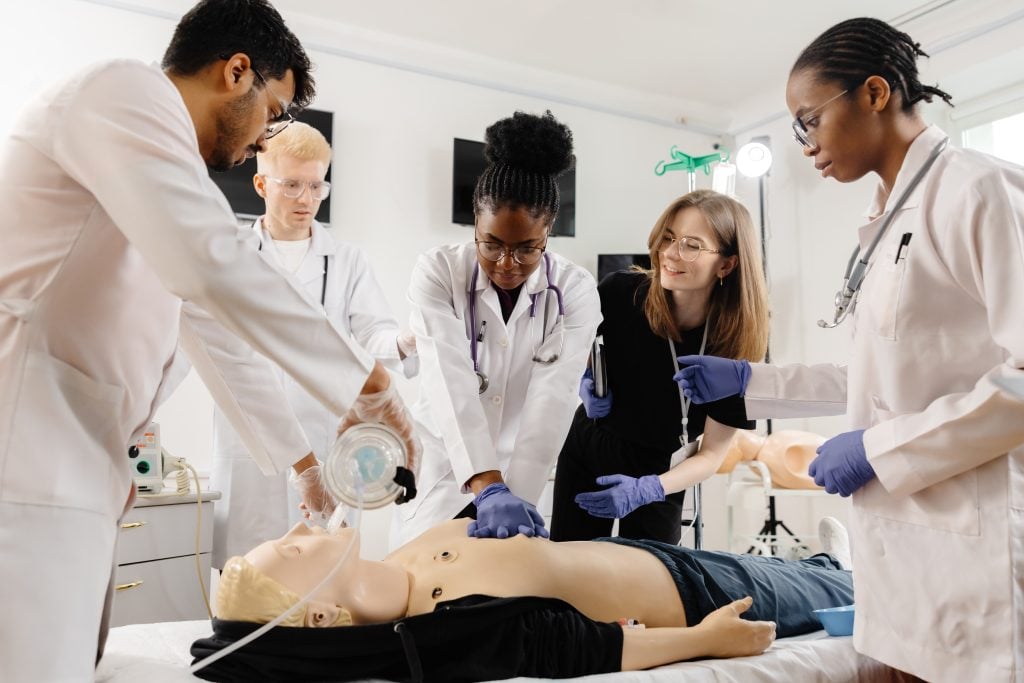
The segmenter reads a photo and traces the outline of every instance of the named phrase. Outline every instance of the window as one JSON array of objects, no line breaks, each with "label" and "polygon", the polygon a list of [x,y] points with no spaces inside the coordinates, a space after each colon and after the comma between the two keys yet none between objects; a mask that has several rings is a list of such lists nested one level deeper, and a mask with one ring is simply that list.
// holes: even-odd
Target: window
[{"label": "window", "polygon": [[1016,114],[964,129],[962,133],[962,143],[964,147],[977,150],[1017,164],[1024,165],[1024,112]]}]

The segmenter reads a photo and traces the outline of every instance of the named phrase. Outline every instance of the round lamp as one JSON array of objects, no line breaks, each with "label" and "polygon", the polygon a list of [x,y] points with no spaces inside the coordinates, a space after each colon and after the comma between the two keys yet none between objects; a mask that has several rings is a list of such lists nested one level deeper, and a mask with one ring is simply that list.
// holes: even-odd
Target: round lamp
[{"label": "round lamp", "polygon": [[755,178],[762,176],[768,172],[772,163],[772,154],[769,148],[761,142],[751,141],[740,147],[735,160],[738,171],[746,177]]}]

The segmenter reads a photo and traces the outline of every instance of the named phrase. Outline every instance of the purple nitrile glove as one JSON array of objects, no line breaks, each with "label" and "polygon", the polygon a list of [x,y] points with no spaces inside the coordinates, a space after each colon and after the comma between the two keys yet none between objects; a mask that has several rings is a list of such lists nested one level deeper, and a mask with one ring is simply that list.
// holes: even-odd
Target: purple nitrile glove
[{"label": "purple nitrile glove", "polygon": [[598,477],[596,483],[600,485],[612,485],[608,489],[578,494],[575,498],[575,502],[592,516],[608,518],[622,518],[637,508],[650,503],[664,501],[666,496],[658,475],[648,475],[638,479],[625,475],[617,474]]},{"label": "purple nitrile glove", "polygon": [[685,397],[690,399],[696,404],[702,404],[733,396],[743,396],[750,378],[751,371],[749,363],[744,360],[735,360],[712,356],[687,355],[678,357],[679,365],[686,365],[672,377],[680,386]]},{"label": "purple nitrile glove", "polygon": [[863,440],[864,430],[856,430],[840,434],[824,442],[817,450],[817,456],[809,465],[808,473],[819,486],[823,486],[828,493],[833,494],[837,493],[843,497],[850,495],[876,476],[874,469],[867,461]]},{"label": "purple nitrile glove", "polygon": [[477,509],[477,518],[468,525],[467,535],[479,538],[495,538],[504,539],[518,534],[548,538],[550,534],[544,525],[544,521],[535,506],[514,495],[504,483],[493,483],[484,488],[473,501]]},{"label": "purple nitrile glove", "polygon": [[591,369],[587,367],[581,380],[579,388],[579,395],[582,400],[586,414],[590,418],[600,418],[605,417],[610,413],[612,402],[611,391],[604,397],[596,397],[594,394],[594,381]]}]

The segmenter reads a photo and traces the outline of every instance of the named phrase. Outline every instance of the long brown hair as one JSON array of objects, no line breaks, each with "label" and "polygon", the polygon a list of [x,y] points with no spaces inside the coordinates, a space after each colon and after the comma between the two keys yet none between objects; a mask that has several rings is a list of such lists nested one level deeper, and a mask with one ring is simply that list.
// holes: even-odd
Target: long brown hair
[{"label": "long brown hair", "polygon": [[760,251],[749,212],[735,199],[710,190],[696,190],[677,199],[665,209],[650,232],[648,245],[652,268],[643,272],[649,277],[650,286],[645,305],[645,314],[651,328],[657,335],[678,341],[682,338],[672,315],[668,296],[660,284],[661,256],[659,249],[663,235],[671,226],[680,211],[691,207],[699,210],[714,233],[722,256],[737,256],[738,264],[719,286],[714,287],[708,306],[709,351],[720,356],[757,362],[763,359],[767,350],[769,323],[768,304]]}]

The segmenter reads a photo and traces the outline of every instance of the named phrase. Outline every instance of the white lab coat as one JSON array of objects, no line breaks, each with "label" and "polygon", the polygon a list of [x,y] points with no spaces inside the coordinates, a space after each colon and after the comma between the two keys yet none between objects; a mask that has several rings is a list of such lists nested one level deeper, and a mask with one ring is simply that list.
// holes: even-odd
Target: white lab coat
[{"label": "white lab coat", "polygon": [[[557,361],[547,364],[532,361],[535,351],[544,359],[559,351],[559,333],[553,333],[557,305],[554,292],[544,293],[548,284],[543,261],[525,283],[507,324],[503,319],[497,295],[485,273],[480,272],[475,293],[469,290],[477,258],[474,242],[437,248],[421,255],[413,272],[408,295],[412,307],[411,322],[421,361],[420,395],[412,411],[424,449],[416,499],[395,509],[390,546],[395,547],[456,514],[474,498],[464,484],[475,474],[493,469],[501,472],[512,493],[536,505],[578,406],[577,390],[601,316],[596,284],[589,272],[556,254],[552,254],[552,282],[564,292],[564,341]],[[489,377],[489,388],[481,395],[471,359],[469,334],[477,334],[484,321],[486,330],[478,348],[481,369]],[[469,296],[477,297],[477,330],[470,330]],[[528,315],[532,293],[540,294],[534,323]],[[549,332],[542,343],[542,326]]]},{"label": "white lab coat", "polygon": [[0,497],[0,585],[4,586],[4,619],[0,621],[0,655],[5,681],[91,680],[103,597],[114,554],[115,526],[131,485],[125,445],[143,430],[174,382],[179,335],[214,393],[240,420],[268,471],[281,470],[304,454],[305,443],[298,425],[279,434],[260,425],[261,408],[232,386],[237,377],[217,346],[205,343],[210,321],[182,319],[182,299],[189,300],[264,355],[275,360],[338,415],[348,410],[374,363],[257,253],[253,231],[239,228],[224,197],[208,177],[190,116],[178,91],[158,67],[122,59],[91,66],[32,102],[0,146],[0,200],[5,218],[0,223]]},{"label": "white lab coat", "polygon": [[[852,536],[857,616],[853,643],[860,652],[926,679],[938,681],[1024,681],[1024,402],[997,389],[993,377],[1022,377],[1024,364],[1024,169],[977,153],[951,147],[942,153],[880,243],[853,315],[853,355],[849,366],[754,366],[745,397],[749,417],[792,417],[848,411],[851,429],[865,428],[865,451],[878,477],[853,495]],[[879,188],[869,215],[874,219],[860,230],[859,243],[865,247],[879,228],[887,202],[894,202],[945,133],[931,126],[914,141],[889,197]],[[901,260],[895,260],[903,233],[913,234]]]},{"label": "white lab coat", "polygon": [[[390,312],[390,307],[364,253],[356,246],[335,240],[321,224],[313,222],[309,249],[293,277],[318,307],[323,296],[325,309],[337,328],[349,333],[354,341],[394,372],[402,370],[407,378],[414,376],[419,365],[416,355],[400,361],[396,341],[400,328]],[[224,413],[217,408],[214,418],[214,445],[210,487],[221,492],[222,498],[216,503],[212,564],[219,569],[230,556],[243,554],[263,541],[280,536],[303,518],[298,506],[301,500],[285,473],[274,476],[265,476]],[[274,372],[287,395],[290,408],[282,410],[280,419],[287,424],[297,418],[314,454],[321,460],[326,458],[340,419],[277,367]],[[271,237],[258,218],[252,227],[262,242],[262,253],[276,266],[280,267],[280,260]]]}]

